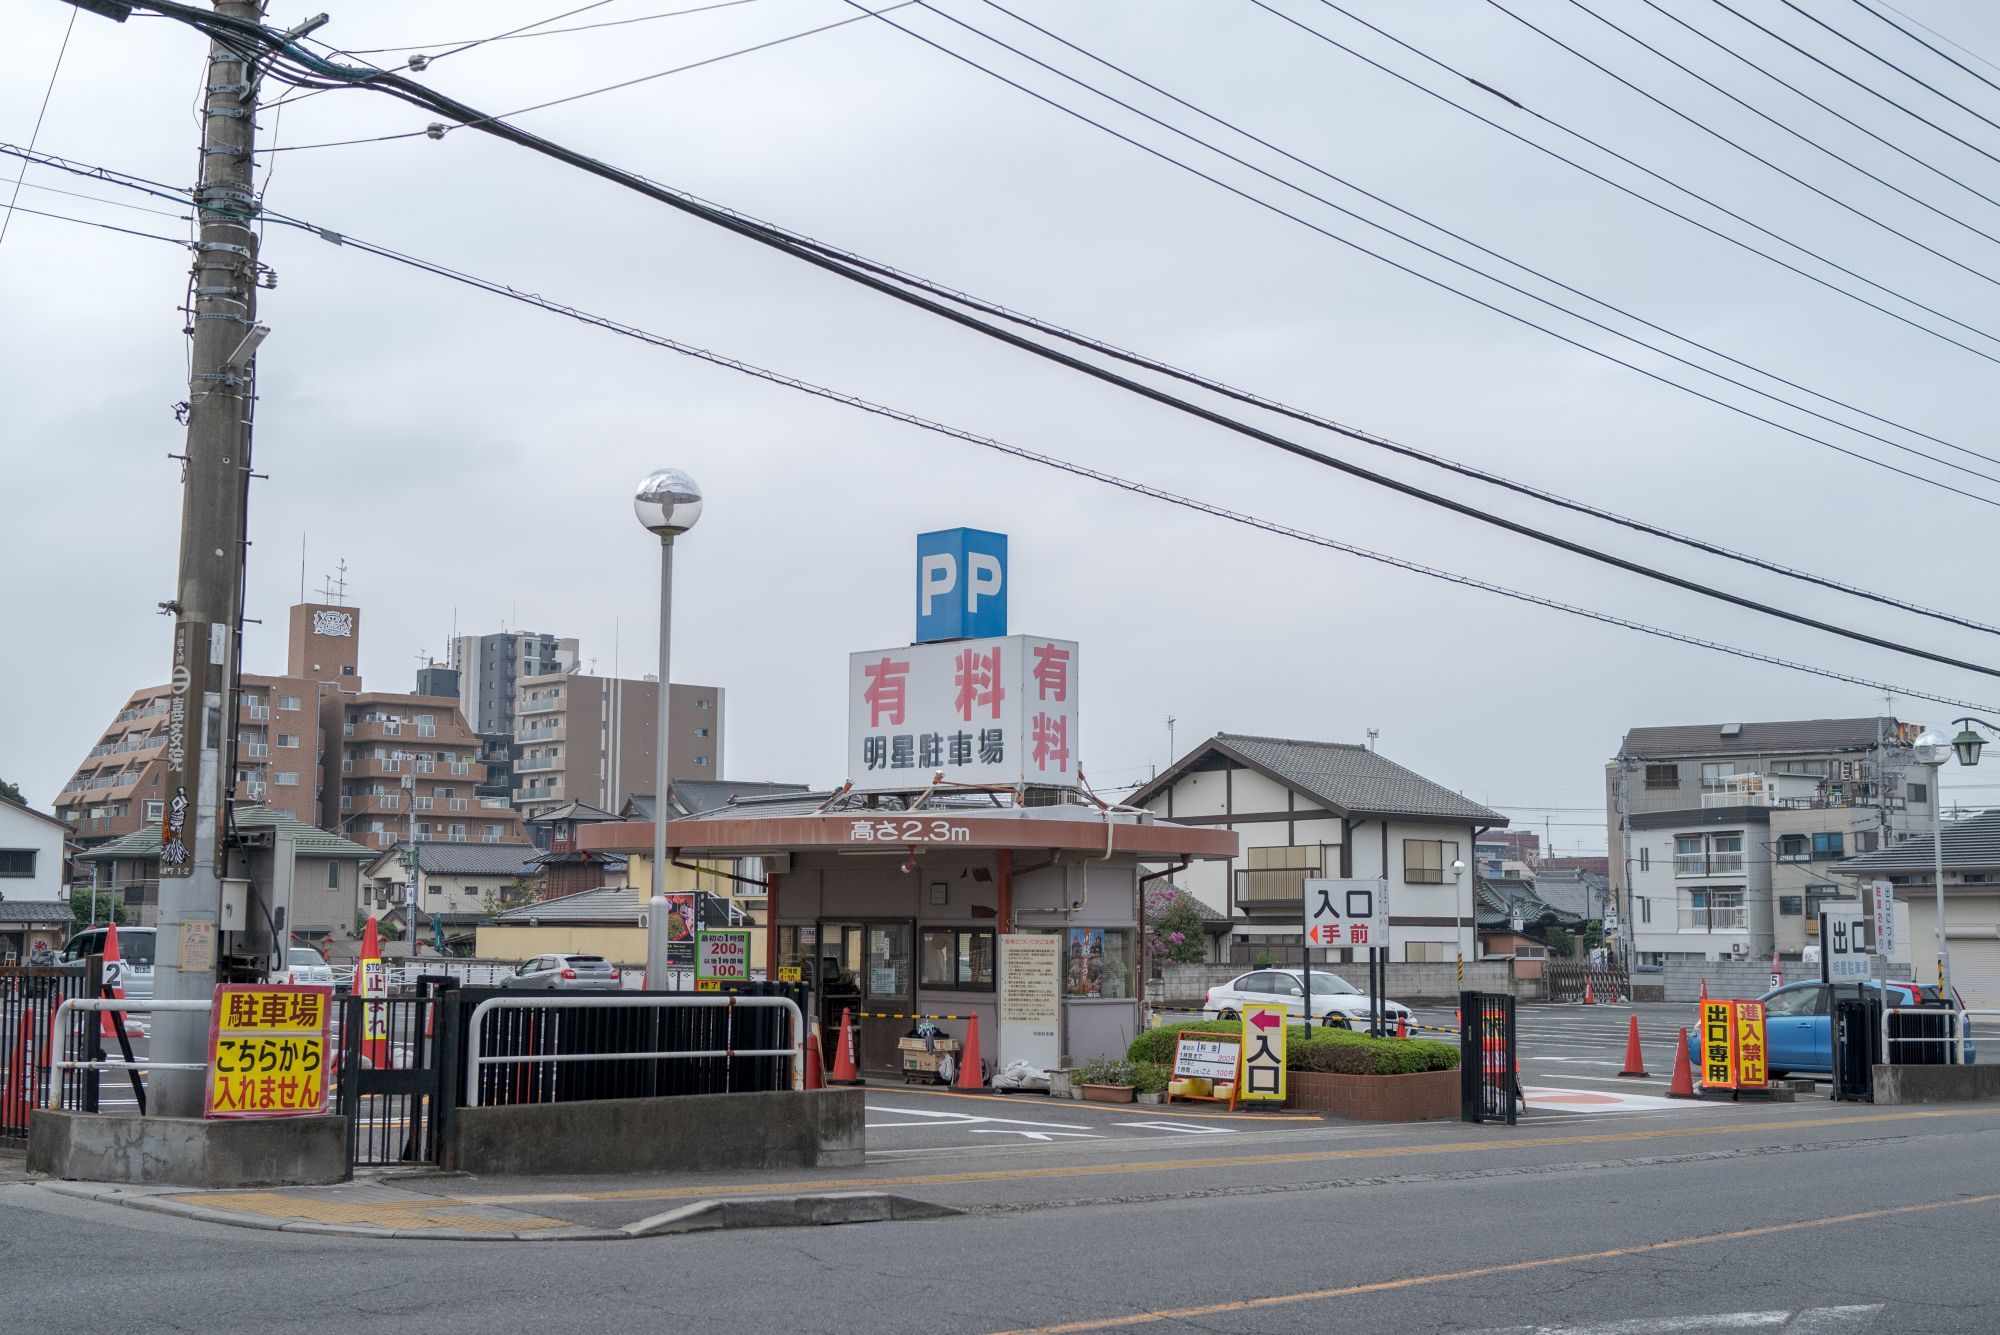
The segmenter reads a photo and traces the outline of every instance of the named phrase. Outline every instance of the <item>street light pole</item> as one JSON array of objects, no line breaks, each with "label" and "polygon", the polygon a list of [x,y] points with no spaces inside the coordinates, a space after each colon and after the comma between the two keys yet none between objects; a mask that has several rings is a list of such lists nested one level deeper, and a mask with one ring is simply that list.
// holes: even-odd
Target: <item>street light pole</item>
[{"label": "street light pole", "polygon": [[1952,743],[1939,734],[1927,731],[1913,742],[1912,749],[1916,759],[1930,769],[1933,812],[1936,936],[1938,956],[1938,974],[1941,1003],[1949,1007],[1951,998],[1944,887],[1944,863],[1942,843],[1942,809],[1941,768],[1952,752]]},{"label": "street light pole", "polygon": [[655,798],[646,985],[650,989],[659,985],[666,968],[665,902],[666,830],[669,805],[671,734],[670,725],[670,658],[674,538],[692,528],[701,515],[703,500],[699,487],[684,471],[662,468],[640,481],[633,505],[640,524],[661,539],[661,557],[655,765]]},{"label": "street light pole", "polygon": [[1464,925],[1466,901],[1465,894],[1465,877],[1467,866],[1463,860],[1455,860],[1452,867],[1456,881],[1455,908],[1456,925],[1455,932],[1455,945],[1457,964],[1457,981],[1459,990],[1463,991],[1464,979]]}]

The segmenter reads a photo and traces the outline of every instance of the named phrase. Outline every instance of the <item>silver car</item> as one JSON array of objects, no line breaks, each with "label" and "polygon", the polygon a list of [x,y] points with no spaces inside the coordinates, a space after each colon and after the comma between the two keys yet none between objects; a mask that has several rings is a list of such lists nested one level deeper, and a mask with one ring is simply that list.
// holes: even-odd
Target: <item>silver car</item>
[{"label": "silver car", "polygon": [[618,990],[622,985],[619,969],[601,956],[583,954],[550,954],[536,957],[525,962],[500,982],[503,988],[530,990]]},{"label": "silver car", "polygon": [[[153,995],[156,930],[148,927],[120,927],[118,933],[120,964],[116,977],[108,980],[120,987],[128,1000],[149,1001]],[[81,964],[87,955],[103,954],[107,933],[101,925],[75,933],[64,945],[60,958],[62,964]]]}]

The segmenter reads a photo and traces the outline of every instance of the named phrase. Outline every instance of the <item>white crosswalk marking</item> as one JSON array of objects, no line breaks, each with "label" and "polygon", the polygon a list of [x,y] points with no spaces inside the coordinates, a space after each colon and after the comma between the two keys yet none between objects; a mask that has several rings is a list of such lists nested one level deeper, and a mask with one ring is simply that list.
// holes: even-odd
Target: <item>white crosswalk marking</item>
[{"label": "white crosswalk marking", "polygon": [[1601,1323],[1521,1326],[1483,1330],[1469,1335],[1704,1335],[1708,1332],[1768,1330],[1788,1335],[1845,1335],[1875,1328],[1874,1318],[1882,1311],[1882,1304],[1805,1309],[1630,1318]]},{"label": "white crosswalk marking", "polygon": [[1132,1121],[1116,1123],[1117,1126],[1150,1129],[1173,1133],[1198,1135],[1221,1134],[1233,1134],[1232,1128],[1197,1125],[1179,1121]]}]

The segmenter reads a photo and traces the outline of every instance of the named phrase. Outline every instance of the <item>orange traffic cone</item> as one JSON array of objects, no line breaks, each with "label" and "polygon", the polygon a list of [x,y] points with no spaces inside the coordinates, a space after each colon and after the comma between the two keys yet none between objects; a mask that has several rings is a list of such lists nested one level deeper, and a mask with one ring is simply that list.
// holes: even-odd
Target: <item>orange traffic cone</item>
[{"label": "orange traffic cone", "polygon": [[384,997],[377,994],[384,977],[377,920],[370,916],[365,923],[352,994],[368,1002],[361,1008],[363,1021],[362,1050],[364,1061],[374,1070],[388,1070],[391,1064]]},{"label": "orange traffic cone", "polygon": [[1637,1015],[1633,1014],[1629,1020],[1628,1039],[1624,1067],[1618,1074],[1622,1077],[1649,1078],[1649,1073],[1644,1067]]},{"label": "orange traffic cone", "polygon": [[33,1017],[24,1011],[12,1061],[7,1070],[5,1088],[0,1090],[0,1122],[11,1128],[26,1128],[34,1099],[34,1073],[29,1049],[32,1041]]},{"label": "orange traffic cone", "polygon": [[820,1035],[816,1024],[807,1038],[806,1045],[804,1088],[808,1090],[816,1090],[824,1088]]},{"label": "orange traffic cone", "polygon": [[1595,1004],[1593,985],[1591,980],[1587,975],[1582,1004],[1587,1005],[1591,1005]]},{"label": "orange traffic cone", "polygon": [[984,1070],[980,1047],[977,1014],[970,1016],[965,1046],[960,1056],[959,1074],[954,1086],[961,1090],[979,1090],[984,1088]]},{"label": "orange traffic cone", "polygon": [[[108,975],[117,976],[122,975],[122,969],[114,969],[109,966],[122,964],[119,948],[116,923],[108,923],[102,957]],[[126,1018],[122,1012],[117,1012],[118,1020],[114,1021],[114,1011],[101,1012],[100,1026],[102,1038],[115,1039],[119,1037],[119,1024],[124,1023]],[[126,997],[122,985],[114,985],[105,995],[121,1001]]]},{"label": "orange traffic cone", "polygon": [[843,1008],[832,1074],[826,1079],[829,1085],[859,1085],[863,1083],[859,1076],[854,1057],[855,1042],[851,1016],[851,1008]]},{"label": "orange traffic cone", "polygon": [[1408,1016],[1399,1014],[1397,1023],[1396,1038],[1409,1038],[1409,1033]]},{"label": "orange traffic cone", "polygon": [[1705,974],[1700,981],[1700,991],[1699,1002],[1705,1004],[1709,1000],[1706,985]]},{"label": "orange traffic cone", "polygon": [[1684,1027],[1679,1030],[1674,1071],[1667,1097],[1692,1099],[1699,1097],[1693,1087],[1691,1066],[1687,1050],[1688,1030]]}]

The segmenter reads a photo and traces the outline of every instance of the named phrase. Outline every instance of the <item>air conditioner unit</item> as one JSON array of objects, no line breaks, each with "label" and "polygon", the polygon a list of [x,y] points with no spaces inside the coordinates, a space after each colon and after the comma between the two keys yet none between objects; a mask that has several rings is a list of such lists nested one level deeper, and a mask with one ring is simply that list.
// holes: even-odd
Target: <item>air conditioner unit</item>
[{"label": "air conditioner unit", "polygon": [[1730,950],[1731,956],[1738,959],[1747,958],[1750,951],[1746,943],[1736,942],[1731,945]]}]

